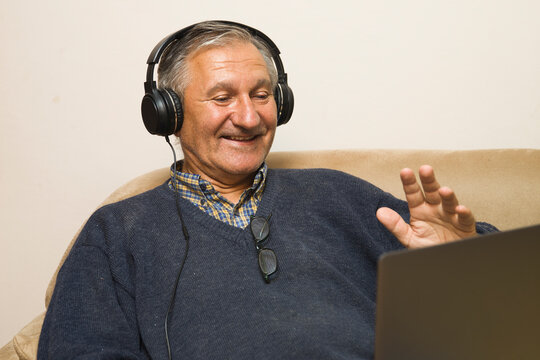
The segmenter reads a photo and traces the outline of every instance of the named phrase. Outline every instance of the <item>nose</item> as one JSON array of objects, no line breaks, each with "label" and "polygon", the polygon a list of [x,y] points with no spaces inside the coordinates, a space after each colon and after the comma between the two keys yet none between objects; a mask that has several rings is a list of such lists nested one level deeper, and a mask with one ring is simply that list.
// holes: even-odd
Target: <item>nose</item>
[{"label": "nose", "polygon": [[261,120],[259,114],[251,96],[247,95],[241,97],[238,99],[237,108],[233,117],[233,123],[237,126],[247,129],[255,128],[259,126]]}]

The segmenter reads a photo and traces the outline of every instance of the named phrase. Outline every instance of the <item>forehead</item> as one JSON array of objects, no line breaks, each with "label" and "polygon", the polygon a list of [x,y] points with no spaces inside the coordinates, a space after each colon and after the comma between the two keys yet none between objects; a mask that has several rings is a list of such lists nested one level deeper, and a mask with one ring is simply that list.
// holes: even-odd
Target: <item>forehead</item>
[{"label": "forehead", "polygon": [[198,81],[207,80],[208,77],[214,78],[218,77],[247,76],[251,75],[257,77],[270,78],[265,60],[259,50],[252,44],[248,42],[234,42],[225,46],[212,46],[203,48],[189,56],[187,61],[192,81]]}]

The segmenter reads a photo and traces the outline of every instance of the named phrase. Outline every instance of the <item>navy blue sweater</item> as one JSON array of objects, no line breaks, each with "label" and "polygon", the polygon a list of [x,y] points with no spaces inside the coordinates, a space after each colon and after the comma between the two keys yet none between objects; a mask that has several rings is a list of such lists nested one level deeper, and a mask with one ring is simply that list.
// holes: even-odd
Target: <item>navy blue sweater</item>
[{"label": "navy blue sweater", "polygon": [[[232,227],[209,216],[187,201],[180,199],[181,210],[191,238],[188,256],[179,283],[173,310],[169,317],[169,336],[173,359],[371,359],[373,355],[377,259],[384,252],[401,248],[400,244],[375,218],[378,207],[387,206],[397,210],[407,221],[408,213],[406,204],[362,180],[340,172],[327,170],[269,170],[266,189],[256,215],[267,217],[271,214],[270,233],[267,246],[275,251],[279,264],[278,277],[269,284],[265,283],[259,271],[254,243],[250,230]],[[164,184],[155,189],[100,209],[91,216],[61,270],[42,330],[38,354],[38,359],[167,359],[164,323],[176,276],[184,255],[185,243],[176,209],[174,192]]]}]

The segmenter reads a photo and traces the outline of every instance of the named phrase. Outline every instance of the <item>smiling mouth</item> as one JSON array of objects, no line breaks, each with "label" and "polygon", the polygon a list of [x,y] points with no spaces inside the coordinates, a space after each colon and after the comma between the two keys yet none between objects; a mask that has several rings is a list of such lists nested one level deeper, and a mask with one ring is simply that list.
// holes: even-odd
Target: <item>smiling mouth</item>
[{"label": "smiling mouth", "polygon": [[239,141],[250,141],[256,138],[256,136],[224,136],[224,138],[228,140]]}]

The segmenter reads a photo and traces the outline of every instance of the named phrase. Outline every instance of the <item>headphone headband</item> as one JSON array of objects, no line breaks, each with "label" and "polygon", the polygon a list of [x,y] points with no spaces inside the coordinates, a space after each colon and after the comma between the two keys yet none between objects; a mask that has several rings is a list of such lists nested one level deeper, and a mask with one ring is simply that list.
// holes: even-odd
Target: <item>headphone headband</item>
[{"label": "headphone headband", "polygon": [[[158,90],[154,75],[154,70],[165,50],[175,41],[184,38],[198,23],[184,28],[163,38],[154,48],[147,59],[148,68],[144,85],[145,93],[141,108],[143,120],[148,131],[153,134],[164,136],[175,133],[180,130],[183,120],[183,115],[181,102],[177,94],[171,89]],[[218,20],[214,22],[241,28],[249,32],[252,36],[261,40],[270,53],[278,74],[278,83],[274,93],[278,109],[278,126],[287,123],[291,117],[294,104],[293,94],[287,83],[287,77],[280,56],[280,51],[274,42],[262,32],[249,26],[235,22]]]}]

